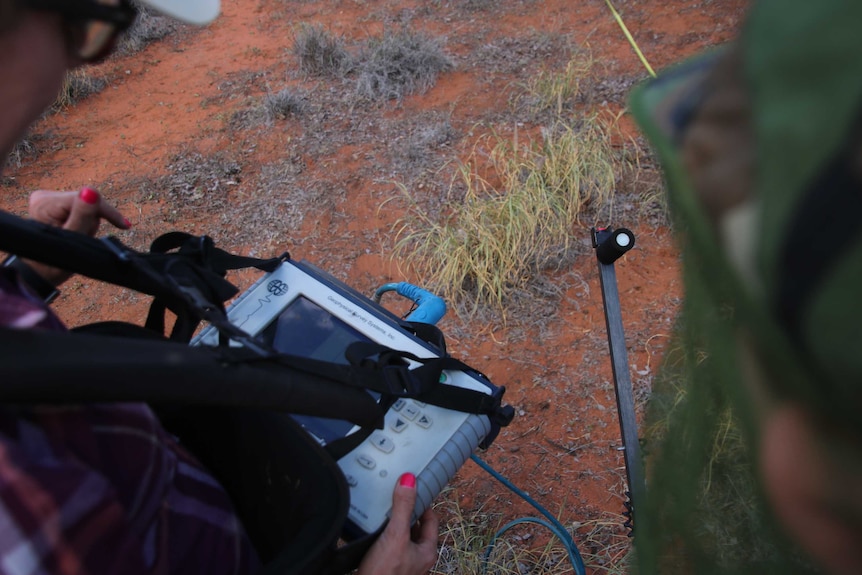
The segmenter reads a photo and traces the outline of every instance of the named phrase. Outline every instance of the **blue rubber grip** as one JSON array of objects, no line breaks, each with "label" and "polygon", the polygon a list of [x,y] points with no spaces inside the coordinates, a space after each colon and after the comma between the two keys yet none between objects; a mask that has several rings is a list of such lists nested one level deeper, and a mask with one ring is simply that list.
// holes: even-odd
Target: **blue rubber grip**
[{"label": "blue rubber grip", "polygon": [[446,305],[444,300],[428,291],[406,282],[400,282],[396,289],[397,293],[414,301],[418,306],[406,319],[410,321],[425,323],[434,325],[444,316],[447,310]]},{"label": "blue rubber grip", "polygon": [[387,291],[396,291],[396,293],[413,301],[417,306],[406,319],[410,321],[430,324],[434,325],[445,315],[447,308],[444,300],[428,291],[406,282],[399,282],[386,284],[377,290],[375,297],[379,299],[382,294]]}]

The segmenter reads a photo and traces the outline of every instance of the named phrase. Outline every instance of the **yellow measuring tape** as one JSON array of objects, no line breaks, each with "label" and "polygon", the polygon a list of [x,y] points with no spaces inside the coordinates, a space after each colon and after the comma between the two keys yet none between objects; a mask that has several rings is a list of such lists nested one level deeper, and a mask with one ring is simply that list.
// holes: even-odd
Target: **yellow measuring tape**
[{"label": "yellow measuring tape", "polygon": [[605,0],[606,3],[630,44],[645,67],[652,77],[656,77],[656,75],[646,58],[638,46],[622,19],[620,15],[609,0]]}]

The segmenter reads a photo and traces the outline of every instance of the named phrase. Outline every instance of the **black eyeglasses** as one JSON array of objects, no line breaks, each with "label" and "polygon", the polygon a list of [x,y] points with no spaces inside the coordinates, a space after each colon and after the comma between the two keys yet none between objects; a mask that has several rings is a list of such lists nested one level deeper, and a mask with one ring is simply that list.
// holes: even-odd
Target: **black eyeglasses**
[{"label": "black eyeglasses", "polygon": [[59,13],[64,19],[67,25],[71,50],[80,61],[88,63],[100,61],[108,56],[114,48],[119,34],[130,27],[134,22],[138,12],[137,8],[128,0],[23,0],[22,4],[27,9]]}]

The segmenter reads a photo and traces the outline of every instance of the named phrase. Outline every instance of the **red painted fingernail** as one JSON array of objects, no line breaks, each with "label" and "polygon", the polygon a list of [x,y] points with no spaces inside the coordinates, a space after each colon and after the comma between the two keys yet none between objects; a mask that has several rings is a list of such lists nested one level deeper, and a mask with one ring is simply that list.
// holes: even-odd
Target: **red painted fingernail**
[{"label": "red painted fingernail", "polygon": [[125,228],[128,229],[132,227],[132,223],[126,218],[124,220]]},{"label": "red painted fingernail", "polygon": [[416,484],[416,478],[414,474],[410,473],[405,473],[400,477],[399,481],[399,485],[405,487],[411,488],[415,488]]},{"label": "red painted fingernail", "polygon": [[90,204],[94,204],[98,203],[99,199],[99,193],[89,187],[85,187],[81,189],[79,195],[80,199],[86,203]]}]

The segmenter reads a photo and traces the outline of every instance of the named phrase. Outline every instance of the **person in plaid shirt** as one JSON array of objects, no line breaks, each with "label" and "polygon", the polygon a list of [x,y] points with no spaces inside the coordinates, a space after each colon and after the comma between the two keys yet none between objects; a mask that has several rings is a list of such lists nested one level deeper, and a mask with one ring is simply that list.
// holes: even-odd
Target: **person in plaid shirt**
[{"label": "person in plaid shirt", "polygon": [[[161,573],[228,574],[254,573],[260,564],[228,497],[216,480],[165,431],[147,404],[133,403],[66,406],[26,406],[0,405],[0,575]],[[51,104],[68,69],[105,58],[112,50],[118,34],[133,23],[137,8],[128,0],[0,0],[0,166],[29,126]],[[362,563],[360,573],[413,575],[425,572],[435,563],[438,522],[432,510],[425,514],[411,537],[410,517],[415,499],[415,476],[403,476],[393,495],[393,511],[389,525]],[[56,269],[14,258],[0,269],[0,328],[65,330],[46,303],[68,274]],[[35,220],[94,236],[102,219],[120,228],[129,228],[129,222],[94,190],[85,188],[78,192],[34,192],[30,199],[29,216]],[[219,0],[137,0],[142,4],[191,24],[207,24],[219,14]],[[0,361],[14,361],[13,357],[0,357]]]}]

